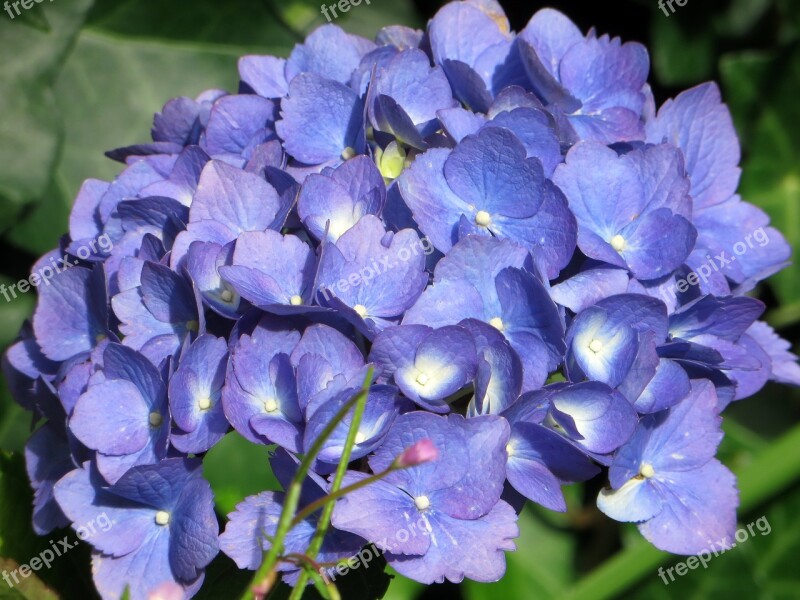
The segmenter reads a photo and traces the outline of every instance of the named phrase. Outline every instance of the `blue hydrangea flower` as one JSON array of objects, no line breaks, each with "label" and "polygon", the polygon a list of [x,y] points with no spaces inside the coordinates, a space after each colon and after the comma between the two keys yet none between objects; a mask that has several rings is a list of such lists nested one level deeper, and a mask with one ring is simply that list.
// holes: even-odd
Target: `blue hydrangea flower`
[{"label": "blue hydrangea flower", "polygon": [[446,326],[435,330],[423,325],[405,325],[391,328],[378,335],[374,341],[369,359],[380,369],[381,375],[395,383],[406,396],[421,406],[435,412],[449,412],[448,399],[474,379],[477,366],[477,357],[475,345],[471,335],[466,329],[456,326]]},{"label": "blue hydrangea flower", "polygon": [[[400,573],[425,583],[448,581],[460,582],[465,576],[478,581],[496,581],[505,570],[504,551],[515,549],[513,539],[519,535],[514,509],[500,498],[504,478],[505,448],[509,435],[509,427],[506,421],[495,416],[482,416],[467,420],[459,415],[439,416],[423,412],[412,412],[398,418],[381,446],[369,460],[370,468],[376,472],[386,469],[404,449],[420,439],[430,438],[441,453],[438,460],[391,474],[382,480],[345,496],[337,502],[333,516],[333,526],[354,533],[386,550],[385,556],[389,564]],[[361,480],[367,474],[350,471],[345,478],[346,485]]]},{"label": "blue hydrangea flower", "polygon": [[228,348],[225,340],[206,334],[198,338],[184,351],[178,366],[169,381],[168,392],[170,411],[176,427],[171,434],[171,444],[180,451],[189,454],[196,454],[207,451],[227,433],[229,424],[224,414],[221,399],[221,392],[225,379],[228,357]]},{"label": "blue hydrangea flower", "polygon": [[109,482],[115,482],[134,466],[156,463],[166,457],[169,440],[170,416],[167,398],[167,390],[161,374],[144,356],[125,346],[110,343],[104,352],[102,377],[94,379],[75,405],[69,420],[70,431],[87,447],[97,451],[96,457],[98,469]]},{"label": "blue hydrangea flower", "polygon": [[311,235],[320,240],[325,239],[334,243],[344,233],[356,224],[364,214],[380,215],[386,199],[386,188],[380,173],[372,160],[365,156],[357,156],[345,162],[336,169],[324,169],[321,173],[310,175],[304,182],[297,200],[297,208],[298,214]]},{"label": "blue hydrangea flower", "polygon": [[467,234],[490,235],[510,239],[540,252],[548,275],[552,278],[566,265],[574,250],[574,219],[567,209],[563,195],[544,175],[541,163],[537,158],[527,158],[526,149],[511,131],[503,127],[488,127],[463,139],[454,150],[433,149],[420,156],[398,182],[402,194],[420,228],[440,251],[447,253],[460,238]]},{"label": "blue hydrangea flower", "polygon": [[735,510],[738,503],[734,476],[714,456],[722,435],[714,386],[709,382],[695,382],[689,395],[676,406],[667,411],[644,417],[630,441],[617,452],[609,471],[611,489],[603,490],[598,498],[598,508],[616,520],[636,522],[642,534],[658,548],[680,554],[695,554],[709,548],[711,541],[719,547],[731,547],[737,525]]},{"label": "blue hydrangea flower", "polygon": [[633,42],[621,43],[620,39],[607,36],[597,37],[593,30],[585,38],[571,20],[554,9],[542,9],[535,14],[519,35],[519,42],[521,58],[534,90],[557,116],[563,114],[580,139],[609,143],[643,139],[644,133],[640,118],[646,99],[644,89],[649,69],[648,51],[641,45]]},{"label": "blue hydrangea flower", "polygon": [[175,355],[184,341],[199,333],[203,334],[205,326],[204,310],[198,294],[191,281],[163,265],[147,261],[142,267],[139,286],[123,291],[112,298],[112,308],[121,322],[120,330],[124,337],[123,343],[145,355],[156,364],[166,357]]},{"label": "blue hydrangea flower", "polygon": [[315,297],[320,304],[335,309],[369,338],[396,321],[415,303],[428,281],[428,275],[425,269],[425,253],[423,244],[415,231],[406,229],[395,233],[386,230],[379,219],[371,215],[365,215],[335,242],[324,245],[316,281],[317,291]]},{"label": "blue hydrangea flower", "polygon": [[[285,493],[267,491],[248,497],[236,506],[236,510],[229,515],[229,522],[219,539],[220,549],[234,560],[239,568],[256,570],[261,563],[264,555],[271,547],[270,537],[274,537],[285,497]],[[350,533],[330,528],[325,537],[317,559],[319,563],[334,562],[354,556],[364,543],[363,539]],[[318,515],[311,515],[292,528],[284,542],[287,553],[305,553],[317,527]],[[272,469],[281,484],[287,488],[295,472],[297,463],[286,451],[279,448],[270,460]],[[299,502],[300,509],[324,496],[328,487],[324,479],[311,472],[304,482]],[[295,581],[300,570],[298,566],[290,563],[282,563],[278,567],[288,582]]]},{"label": "blue hydrangea flower", "polygon": [[195,459],[171,458],[154,465],[134,467],[112,486],[106,486],[90,463],[86,463],[56,483],[55,492],[59,504],[76,529],[93,524],[94,532],[89,540],[93,547],[93,574],[98,591],[104,600],[117,600],[128,587],[131,600],[148,600],[150,591],[167,581],[181,584],[189,598],[201,587],[204,577],[204,569],[218,553],[218,528],[210,485],[202,478],[200,461]]},{"label": "blue hydrangea flower", "polygon": [[437,327],[456,324],[464,319],[473,318],[487,323],[502,332],[523,362],[524,385],[529,389],[541,387],[550,372],[562,361],[565,347],[563,323],[558,311],[538,277],[528,270],[535,271],[529,253],[521,246],[507,240],[478,236],[469,236],[460,242],[436,266],[433,285],[428,287],[417,302],[406,314],[402,324],[421,324]]},{"label": "blue hydrangea flower", "polygon": [[[582,142],[572,147],[566,157],[566,162],[556,170],[554,181],[563,191],[578,222],[578,246],[586,256],[620,267],[628,268],[636,278],[645,280],[659,278],[677,269],[689,255],[695,244],[697,233],[691,222],[691,201],[688,194],[689,184],[683,173],[683,157],[677,149],[667,145],[651,146],[619,156],[614,150],[595,142]],[[609,207],[608,198],[616,199]]]},{"label": "blue hydrangea flower", "polygon": [[[77,193],[65,238],[32,266],[40,278],[38,307],[3,358],[3,372],[15,399],[41,421],[25,447],[35,531],[43,535],[70,522],[76,529],[105,512],[111,526],[93,538],[95,583],[102,598],[119,598],[127,585],[134,600],[160,594],[188,599],[197,593],[219,545],[243,569],[257,569],[283,507],[284,494],[266,490],[239,503],[219,540],[212,494],[199,469],[203,455],[233,430],[252,444],[280,446],[269,463],[285,490],[297,467],[296,454],[308,453],[337,412],[367,383],[369,392],[344,483],[354,483],[393,466],[392,474],[338,500],[318,561],[351,558],[365,543],[375,543],[395,570],[420,582],[500,579],[517,534],[516,515],[527,499],[554,510],[566,510],[562,485],[608,476],[597,503],[612,519],[635,523],[656,546],[678,553],[695,553],[733,532],[737,500],[734,477],[714,458],[721,436],[719,411],[774,381],[800,386],[800,366],[788,343],[760,320],[765,305],[744,295],[787,264],[791,249],[763,212],[737,195],[741,153],[730,115],[714,83],[701,84],[658,107],[646,81],[650,61],[641,45],[581,31],[563,14],[543,8],[516,34],[496,0],[448,2],[422,30],[388,25],[369,41],[330,24],[317,28],[286,57],[248,55],[239,59],[239,87],[172,99],[154,117],[150,140],[108,152],[123,165],[115,179],[86,181]],[[301,507],[322,497],[343,452],[353,412],[334,427],[305,482]],[[319,519],[318,512],[291,529],[285,548],[304,553]],[[301,571],[291,558],[278,566],[281,579],[293,586]],[[394,462],[412,455],[431,461],[413,466]]]}]

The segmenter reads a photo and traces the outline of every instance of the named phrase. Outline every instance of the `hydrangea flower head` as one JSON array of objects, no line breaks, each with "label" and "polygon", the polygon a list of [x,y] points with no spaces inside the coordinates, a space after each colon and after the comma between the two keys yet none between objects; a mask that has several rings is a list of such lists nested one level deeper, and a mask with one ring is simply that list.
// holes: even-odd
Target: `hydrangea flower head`
[{"label": "hydrangea flower head", "polygon": [[[731,117],[715,83],[701,84],[657,106],[648,84],[648,52],[638,43],[580,30],[567,16],[544,8],[516,33],[495,0],[455,0],[441,8],[422,31],[389,25],[369,41],[329,23],[313,31],[286,56],[242,56],[236,93],[214,89],[169,101],[155,115],[150,140],[108,152],[124,166],[111,182],[89,179],[78,189],[65,239],[33,267],[39,271],[63,257],[68,266],[40,286],[37,308],[3,358],[3,372],[15,399],[44,422],[31,436],[24,450],[34,495],[33,526],[41,534],[106,515],[111,526],[91,539],[94,581],[102,600],[117,600],[127,587],[132,600],[196,595],[219,548],[243,570],[257,570],[269,551],[282,553],[269,581],[305,582],[304,564],[332,565],[375,543],[395,571],[421,583],[499,580],[519,540],[518,514],[527,499],[555,511],[567,510],[563,486],[600,477],[607,482],[596,503],[611,519],[634,523],[657,548],[690,555],[733,535],[738,501],[735,478],[717,458],[723,410],[773,381],[800,386],[800,366],[788,343],[760,319],[766,306],[745,294],[789,262],[790,248],[764,212],[737,195],[741,154]],[[201,462],[225,436],[239,436],[264,453],[252,470],[273,470],[283,490],[261,490],[239,503],[220,528]],[[303,514],[280,541],[282,517],[296,499]],[[329,526],[314,554],[315,530]],[[81,250],[98,239],[108,241],[88,254]]]}]

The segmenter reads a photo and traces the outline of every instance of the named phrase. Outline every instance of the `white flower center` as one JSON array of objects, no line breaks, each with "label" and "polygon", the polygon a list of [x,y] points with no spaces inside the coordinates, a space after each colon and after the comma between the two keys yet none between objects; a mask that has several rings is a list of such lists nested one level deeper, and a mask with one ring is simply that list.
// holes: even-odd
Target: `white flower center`
[{"label": "white flower center", "polygon": [[430,501],[427,496],[421,495],[423,496],[418,496],[414,498],[415,507],[420,511],[427,509],[430,505]]},{"label": "white flower center", "polygon": [[510,443],[506,445],[506,450],[508,457],[509,457],[513,456],[514,452],[514,447]]},{"label": "white flower center", "polygon": [[620,252],[624,249],[626,245],[626,241],[621,235],[617,234],[611,238],[610,242],[609,242],[612,247],[615,251]]},{"label": "white flower center", "polygon": [[299,295],[293,295],[290,299],[290,304],[294,306],[302,305],[303,303],[302,297]]},{"label": "white flower center", "polygon": [[170,521],[170,514],[166,511],[161,510],[156,513],[155,517],[155,521],[158,525],[163,526],[167,525]]},{"label": "white flower center", "polygon": [[364,318],[367,314],[367,310],[365,306],[361,304],[358,304],[353,307],[353,309],[360,317]]},{"label": "white flower center", "polygon": [[490,214],[487,212],[482,210],[477,212],[475,216],[475,223],[479,226],[484,227],[488,227],[492,222]]},{"label": "white flower center", "polygon": [[341,154],[341,158],[344,160],[349,160],[349,159],[354,157],[356,153],[354,149],[354,148],[348,146],[343,150]]},{"label": "white flower center", "polygon": [[264,401],[264,408],[266,412],[270,413],[274,412],[278,410],[278,403],[275,399],[270,397]]},{"label": "white flower center", "polygon": [[365,434],[361,432],[358,432],[355,437],[355,442],[356,444],[360,444],[362,443],[367,439]]},{"label": "white flower center", "polygon": [[504,324],[501,318],[499,317],[494,317],[489,320],[489,325],[490,325],[498,330],[502,332],[504,329]]},{"label": "white flower center", "polygon": [[212,404],[211,399],[207,397],[202,397],[198,402],[198,408],[202,411],[206,411],[210,409]]},{"label": "white flower center", "polygon": [[600,352],[603,348],[604,345],[602,341],[598,339],[594,339],[589,343],[589,348],[592,352],[596,353]]},{"label": "white flower center", "polygon": [[157,412],[151,412],[149,415],[149,422],[151,426],[155,428],[160,426],[163,421],[162,415]]},{"label": "white flower center", "polygon": [[648,479],[653,477],[655,473],[654,469],[652,465],[648,463],[642,463],[640,467],[640,473],[644,478]]},{"label": "white flower center", "polygon": [[426,385],[429,380],[429,376],[427,374],[423,373],[419,373],[416,378],[416,381],[418,384],[423,386]]},{"label": "white flower center", "polygon": [[223,289],[220,294],[220,297],[222,301],[228,303],[232,301],[233,299],[233,293],[231,290],[227,289]]}]

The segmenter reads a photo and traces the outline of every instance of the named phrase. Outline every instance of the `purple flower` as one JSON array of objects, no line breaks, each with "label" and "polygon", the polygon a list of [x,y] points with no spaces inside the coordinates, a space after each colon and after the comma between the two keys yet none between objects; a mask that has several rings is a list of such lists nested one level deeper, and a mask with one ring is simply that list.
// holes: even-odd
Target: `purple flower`
[{"label": "purple flower", "polygon": [[195,340],[183,354],[176,370],[170,379],[168,391],[170,410],[177,428],[172,431],[171,438],[172,445],[182,452],[195,454],[207,451],[223,437],[230,427],[224,414],[221,399],[221,392],[225,379],[228,357],[227,345],[224,339],[208,335],[204,335]]},{"label": "purple flower", "polygon": [[535,158],[526,158],[526,149],[510,130],[502,127],[488,127],[463,139],[454,150],[433,149],[420,156],[398,181],[399,188],[420,228],[440,251],[447,253],[459,239],[468,234],[509,238],[540,253],[549,277],[554,277],[569,261],[575,246],[575,222],[566,205],[563,195],[544,175],[541,162]]},{"label": "purple flower", "polygon": [[300,162],[308,165],[335,164],[364,152],[365,142],[364,105],[358,94],[346,85],[311,72],[305,72],[293,79],[289,85],[288,96],[281,102],[281,119],[276,124],[276,129],[283,142],[287,153]]},{"label": "purple flower", "polygon": [[316,257],[311,247],[298,237],[290,234],[282,235],[276,231],[268,230],[261,232],[245,232],[239,235],[235,243],[231,264],[219,266],[218,270],[222,279],[230,285],[237,294],[263,310],[279,314],[288,314],[308,311],[312,299],[314,276],[316,272]]},{"label": "purple flower", "polygon": [[184,341],[204,332],[205,322],[201,301],[192,283],[166,266],[148,261],[142,266],[140,285],[120,293],[111,299],[114,312],[121,322],[120,331],[124,336],[123,344],[141,352],[156,364],[168,356],[175,355]]},{"label": "purple flower", "polygon": [[639,529],[648,540],[660,549],[679,554],[695,554],[708,549],[711,543],[730,548],[736,528],[736,508],[738,501],[734,476],[714,456],[722,435],[714,386],[709,382],[695,382],[689,395],[676,406],[664,412],[644,417],[630,441],[617,452],[609,472],[611,488],[603,490],[598,497],[598,508],[616,520],[637,522]]},{"label": "purple flower", "polygon": [[[355,533],[384,549],[387,562],[400,573],[423,583],[450,581],[459,582],[465,577],[480,581],[497,581],[505,571],[504,551],[514,549],[513,539],[519,535],[514,509],[500,498],[504,478],[505,448],[509,435],[509,427],[505,420],[495,416],[484,416],[466,420],[460,415],[438,416],[423,412],[412,412],[398,418],[383,444],[369,460],[371,469],[376,472],[385,471],[406,448],[423,439],[430,439],[441,453],[438,460],[392,473],[383,479],[347,495],[337,502],[333,515],[333,526]],[[345,478],[345,485],[364,479],[367,474],[350,471]]]},{"label": "purple flower", "polygon": [[597,37],[593,30],[585,38],[569,18],[554,9],[542,9],[536,13],[519,35],[521,59],[534,90],[557,116],[564,115],[580,139],[594,140],[607,144],[620,141],[641,140],[644,134],[640,118],[643,111],[646,97],[643,91],[649,68],[649,61],[646,49],[636,42],[621,43],[619,39],[606,36]]},{"label": "purple flower", "polygon": [[386,199],[386,189],[380,173],[372,160],[365,156],[358,156],[345,162],[335,169],[325,169],[319,174],[311,174],[304,182],[297,200],[297,211],[304,224],[316,239],[334,242],[344,233],[356,224],[364,214],[380,215]]},{"label": "purple flower", "polygon": [[375,338],[369,358],[381,369],[381,375],[395,383],[406,396],[424,408],[437,412],[449,412],[448,400],[473,380],[477,366],[476,348],[471,335],[466,329],[456,326],[446,326],[435,330],[423,325],[405,325],[387,329]]},{"label": "purple flower", "polygon": [[57,501],[76,529],[92,527],[93,532],[89,540],[94,548],[93,569],[95,583],[102,598],[108,600],[120,598],[125,588],[129,588],[131,600],[147,600],[149,592],[168,581],[181,584],[188,596],[193,595],[203,582],[205,568],[218,553],[218,528],[211,488],[203,478],[199,460],[174,458],[165,460],[157,464],[132,468],[113,486],[105,486],[91,463],[86,463],[63,478],[56,484],[55,493]]},{"label": "purple flower", "polygon": [[304,422],[304,415],[299,402],[297,378],[290,356],[301,335],[295,330],[281,328],[271,319],[262,319],[251,334],[243,334],[233,345],[222,394],[223,409],[231,425],[244,437],[254,443],[265,444],[276,443],[294,452],[300,452]]},{"label": "purple flower", "polygon": [[80,267],[71,267],[70,269],[56,274],[40,288],[39,300],[33,319],[33,328],[37,343],[46,357],[54,361],[63,361],[92,350],[100,339],[108,335],[108,314],[106,290],[102,267],[88,269]]},{"label": "purple flower", "polygon": [[169,441],[170,417],[167,400],[167,390],[160,373],[144,356],[125,346],[110,343],[103,354],[102,377],[90,383],[88,388],[79,398],[69,420],[70,431],[87,447],[97,451],[97,468],[109,482],[116,482],[129,469],[135,466],[153,464],[165,458]]},{"label": "purple flower", "polygon": [[[554,181],[563,191],[578,222],[578,247],[589,257],[620,267],[628,268],[636,278],[646,280],[667,275],[680,266],[694,247],[697,233],[689,220],[691,216],[691,200],[688,194],[689,182],[684,176],[683,157],[678,150],[669,145],[651,146],[620,156],[612,149],[595,142],[583,142],[574,146],[567,155],[566,162],[556,170]],[[615,198],[613,204],[609,205],[608,198]]]},{"label": "purple flower", "polygon": [[427,283],[428,275],[425,269],[425,247],[414,230],[405,229],[395,233],[386,230],[378,218],[371,215],[365,215],[335,242],[323,246],[316,283],[317,289],[315,298],[320,304],[333,308],[370,338],[381,330],[394,323],[414,304]]},{"label": "purple flower", "polygon": [[439,327],[456,324],[465,319],[476,319],[489,324],[502,333],[517,352],[523,363],[524,385],[528,390],[539,387],[544,383],[550,370],[555,369],[562,362],[564,351],[564,333],[562,319],[539,278],[530,272],[534,270],[529,253],[522,247],[507,240],[478,236],[469,236],[457,244],[437,265],[432,286],[428,287],[416,303],[405,315],[403,324],[417,324]]},{"label": "purple flower", "polygon": [[[235,511],[230,514],[227,526],[219,538],[220,549],[234,560],[240,569],[256,570],[262,562],[264,554],[271,548],[270,538],[274,537],[285,499],[285,493],[266,491],[257,495],[248,497],[236,506]],[[318,562],[336,562],[356,554],[365,541],[358,536],[331,528],[327,533],[317,558]],[[317,528],[318,514],[313,514],[293,527],[284,541],[285,552],[301,554],[305,552]],[[284,488],[289,486],[298,462],[284,450],[278,449],[270,460],[273,471]],[[299,502],[299,510],[327,494],[327,483],[311,471],[304,482]],[[278,570],[284,573],[284,581],[293,584],[299,572],[299,567],[290,563],[279,563]]]},{"label": "purple flower", "polygon": [[373,101],[367,106],[370,120],[375,130],[391,134],[399,141],[419,149],[426,149],[425,138],[435,133],[439,126],[437,111],[456,106],[449,83],[441,68],[437,66],[431,67],[429,57],[419,49],[414,48],[398,52],[376,71],[373,87],[370,91]]}]

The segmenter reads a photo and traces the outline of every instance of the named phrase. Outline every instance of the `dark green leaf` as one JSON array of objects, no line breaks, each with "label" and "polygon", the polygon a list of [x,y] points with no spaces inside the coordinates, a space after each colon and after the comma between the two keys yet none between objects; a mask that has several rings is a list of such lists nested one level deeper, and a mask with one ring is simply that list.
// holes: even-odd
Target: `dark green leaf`
[{"label": "dark green leaf", "polygon": [[[52,532],[48,537],[39,537],[33,531],[31,525],[32,495],[21,455],[0,452],[0,557],[12,560],[19,564],[27,564],[43,551],[51,547],[51,540],[56,540],[68,536],[75,547],[55,559],[50,569],[41,569],[37,574],[38,578],[63,598],[78,598],[89,600],[97,597],[89,578],[89,548],[87,544],[78,542],[73,532],[64,530]],[[29,596],[30,600],[40,600],[40,596]]]},{"label": "dark green leaf", "polygon": [[9,206],[34,200],[43,194],[50,180],[51,173],[56,160],[62,133],[56,104],[50,86],[82,23],[92,0],[75,0],[50,4],[35,8],[50,27],[32,26],[33,15],[12,20],[4,14],[0,22],[0,37],[4,41],[0,48],[0,112],[3,116],[0,132],[0,201],[3,205],[0,214],[14,212]]},{"label": "dark green leaf", "polygon": [[253,444],[235,432],[231,432],[209,451],[204,458],[204,474],[211,484],[218,508],[224,515],[232,512],[237,504],[246,497],[267,490],[280,490],[280,485],[272,472],[268,461],[269,451],[267,447]]},{"label": "dark green leaf", "polygon": [[466,581],[464,588],[467,600],[496,600],[500,598],[536,598],[542,600],[561,597],[574,577],[573,554],[575,547],[575,538],[546,524],[541,520],[532,504],[528,503],[519,518],[520,536],[517,540],[517,552],[506,553],[507,569],[505,576],[499,582],[488,584]]},{"label": "dark green leaf", "polygon": [[[800,105],[797,101],[797,83],[800,79],[800,50],[790,53],[771,55],[747,53],[726,57],[720,66],[726,88],[726,98],[730,98],[736,123],[744,133],[743,143],[746,154],[740,191],[743,198],[756,204],[769,213],[775,226],[779,228],[793,247],[800,246],[800,164],[797,159],[800,154],[800,142],[796,133],[800,128]],[[793,265],[770,279],[770,284],[781,302],[788,305],[800,304],[800,288],[796,285],[800,274],[800,263],[795,260]]]},{"label": "dark green leaf", "polygon": [[[800,521],[796,518],[800,507],[800,489],[796,489],[781,500],[771,504],[761,511],[740,519],[739,530],[744,530],[734,548],[708,560],[705,569],[701,564],[681,577],[673,570],[674,581],[665,571],[666,585],[657,572],[653,572],[645,584],[628,597],[651,600],[681,598],[689,600],[709,600],[729,598],[755,598],[790,599],[797,598],[797,556],[800,551]],[[667,569],[672,565],[663,565]]]}]

